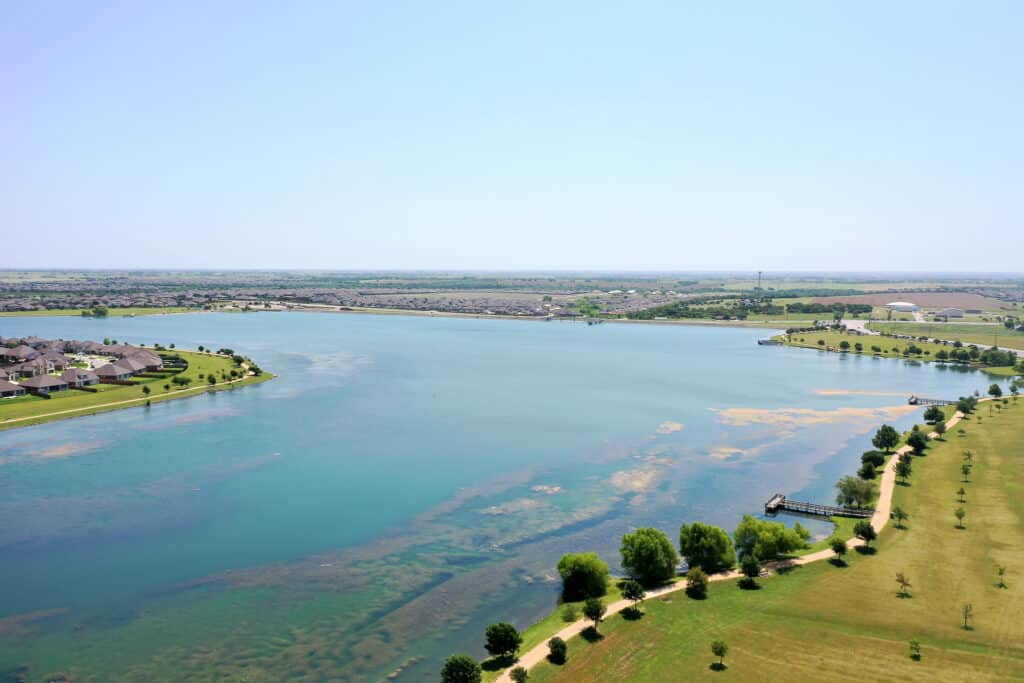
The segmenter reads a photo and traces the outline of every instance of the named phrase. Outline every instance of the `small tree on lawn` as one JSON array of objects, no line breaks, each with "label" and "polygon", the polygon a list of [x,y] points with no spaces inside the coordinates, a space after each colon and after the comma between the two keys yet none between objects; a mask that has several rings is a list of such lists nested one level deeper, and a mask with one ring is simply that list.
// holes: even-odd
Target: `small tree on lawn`
[{"label": "small tree on lawn", "polygon": [[958,525],[957,523],[958,528],[964,528],[963,521],[967,511],[962,507],[960,507],[955,510],[954,514],[958,520]]},{"label": "small tree on lawn", "polygon": [[757,587],[756,579],[760,576],[761,570],[761,565],[755,554],[745,554],[741,561],[741,571],[745,577],[741,581],[741,585],[749,587]]},{"label": "small tree on lawn", "polygon": [[549,660],[556,664],[561,664],[566,661],[567,653],[567,645],[564,640],[556,636],[552,638],[548,641],[549,653]]},{"label": "small tree on lawn", "polygon": [[517,666],[510,671],[510,677],[514,683],[525,683],[529,678],[527,670],[521,666]]},{"label": "small tree on lawn", "polygon": [[909,514],[899,506],[897,506],[893,509],[892,514],[893,517],[896,521],[896,527],[901,529],[904,528],[903,522],[909,518]]},{"label": "small tree on lawn", "polygon": [[725,669],[724,658],[728,651],[728,646],[724,641],[716,640],[711,643],[711,648],[713,655],[719,658],[718,667],[720,669]]},{"label": "small tree on lawn", "polygon": [[692,597],[700,599],[706,597],[709,581],[707,574],[698,566],[689,570],[686,577],[687,581],[687,593]]},{"label": "small tree on lawn", "polygon": [[469,655],[461,654],[456,654],[447,658],[442,668],[440,677],[442,683],[480,683],[482,676],[481,666]]},{"label": "small tree on lawn", "polygon": [[843,562],[843,556],[847,553],[848,549],[845,541],[836,537],[830,542],[830,547],[835,556],[836,563],[840,563]]},{"label": "small tree on lawn", "polygon": [[968,463],[973,463],[974,455],[972,451],[968,449],[963,451],[962,456],[964,461]]},{"label": "small tree on lawn", "polygon": [[996,564],[995,566],[997,577],[997,586],[1000,588],[1006,588],[1007,586],[1005,582],[1005,574],[1007,569],[1006,565],[1000,564]]},{"label": "small tree on lawn", "polygon": [[578,610],[575,604],[566,604],[562,611],[562,620],[567,623],[575,622],[578,618]]},{"label": "small tree on lawn", "polygon": [[919,642],[915,640],[912,640],[909,642],[910,658],[916,661],[920,661],[921,657],[921,647]]},{"label": "small tree on lawn", "polygon": [[142,387],[142,392],[143,394],[148,396],[151,392],[150,386],[146,385]]},{"label": "small tree on lawn", "polygon": [[958,502],[963,503],[965,502],[965,496],[966,492],[964,488],[960,487],[957,492],[958,498]]},{"label": "small tree on lawn", "polygon": [[859,520],[854,527],[854,534],[865,542],[865,547],[870,547],[870,542],[877,537],[877,533],[869,520]]},{"label": "small tree on lawn", "polygon": [[872,444],[878,449],[887,451],[891,451],[899,442],[899,434],[891,425],[882,425],[876,433],[872,440]]},{"label": "small tree on lawn", "polygon": [[643,586],[638,582],[634,580],[626,580],[620,586],[622,597],[633,602],[633,608],[634,612],[639,612],[639,606],[644,600],[646,595]]},{"label": "small tree on lawn", "polygon": [[511,624],[506,622],[499,622],[487,626],[485,633],[485,649],[493,656],[501,658],[514,658],[522,642],[522,638],[515,627]]},{"label": "small tree on lawn", "polygon": [[597,633],[600,622],[606,614],[606,607],[603,601],[599,598],[588,598],[584,604],[583,610],[584,616],[594,622],[593,630]]},{"label": "small tree on lawn", "polygon": [[924,419],[930,423],[938,423],[939,421],[943,420],[944,416],[942,409],[937,406],[931,406],[924,412]]},{"label": "small tree on lawn", "polygon": [[911,446],[915,454],[920,454],[924,452],[927,447],[928,440],[926,435],[920,431],[912,431],[907,440],[907,445]]},{"label": "small tree on lawn", "polygon": [[961,467],[961,472],[963,476],[962,481],[966,483],[969,482],[969,476],[971,472],[971,467],[970,463],[964,462]]},{"label": "small tree on lawn", "polygon": [[973,616],[973,608],[972,604],[968,603],[961,608],[961,612],[963,620],[963,626],[964,630],[968,630],[971,628],[969,623]]},{"label": "small tree on lawn", "polygon": [[998,398],[1002,397],[1002,390],[998,383],[994,383],[990,385],[988,390],[988,394],[994,398]]},{"label": "small tree on lawn", "polygon": [[937,434],[939,440],[943,440],[943,437],[947,430],[946,422],[939,421],[935,426],[935,431]]},{"label": "small tree on lawn", "polygon": [[909,589],[912,585],[908,577],[903,572],[898,572],[896,575],[896,581],[900,588],[898,595],[900,597],[910,597]]},{"label": "small tree on lawn", "polygon": [[901,456],[896,464],[895,471],[897,475],[900,479],[902,484],[906,484],[906,480],[912,473],[912,464],[910,458]]}]

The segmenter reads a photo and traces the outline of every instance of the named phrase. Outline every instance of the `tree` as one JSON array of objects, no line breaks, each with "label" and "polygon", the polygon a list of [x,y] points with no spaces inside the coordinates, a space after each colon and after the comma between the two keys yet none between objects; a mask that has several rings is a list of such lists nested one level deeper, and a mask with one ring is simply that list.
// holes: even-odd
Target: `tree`
[{"label": "tree", "polygon": [[904,484],[906,483],[906,478],[912,475],[912,464],[909,459],[901,457],[896,464],[895,472],[901,479]]},{"label": "tree", "polygon": [[711,643],[711,649],[714,656],[719,657],[718,667],[721,669],[725,669],[724,658],[728,651],[728,646],[724,641],[716,640]]},{"label": "tree", "polygon": [[675,548],[665,534],[657,529],[648,527],[639,529],[623,536],[621,545],[622,565],[633,577],[646,584],[665,582],[675,576],[678,557]]},{"label": "tree", "polygon": [[861,457],[862,464],[869,464],[876,468],[884,466],[886,459],[886,455],[878,450],[873,450],[864,452]]},{"label": "tree", "polygon": [[909,589],[913,586],[912,585],[908,577],[902,572],[898,572],[896,575],[896,581],[900,588],[898,595],[900,597],[910,597]]},{"label": "tree", "polygon": [[622,597],[633,602],[633,610],[637,611],[640,603],[644,600],[646,595],[643,586],[638,582],[634,580],[627,580],[620,583],[620,588]]},{"label": "tree", "polygon": [[858,477],[864,480],[873,480],[877,477],[876,467],[870,463],[864,462],[857,472]]},{"label": "tree", "polygon": [[562,620],[567,623],[575,622],[578,618],[578,608],[573,604],[566,604],[562,611]]},{"label": "tree", "polygon": [[969,463],[973,463],[974,456],[972,451],[968,449],[969,450],[964,450],[962,456],[964,461]]},{"label": "tree", "polygon": [[915,454],[922,454],[927,447],[928,440],[926,435],[920,431],[912,431],[907,440],[907,445],[911,446]]},{"label": "tree", "polygon": [[216,376],[212,374],[211,373],[208,377],[208,384],[212,385],[216,384],[217,380],[216,381]]},{"label": "tree", "polygon": [[564,555],[558,563],[558,571],[563,583],[563,598],[568,601],[574,601],[592,597],[599,597],[606,594],[609,573],[608,566],[596,553],[573,553]]},{"label": "tree", "polygon": [[699,522],[695,522],[691,524],[683,524],[680,529],[680,551],[690,567],[698,566],[706,572],[713,573],[730,568],[735,564],[736,558],[735,550],[726,531],[719,527]]},{"label": "tree", "polygon": [[964,498],[966,493],[965,489],[962,487],[960,487],[957,492],[958,498],[958,502],[962,503],[966,502]]},{"label": "tree", "polygon": [[151,389],[148,385],[144,385],[142,388],[142,392],[144,395],[148,395],[151,393]]},{"label": "tree", "polygon": [[203,345],[199,345],[198,347],[198,351],[202,352],[204,351],[204,347]]},{"label": "tree", "polygon": [[998,398],[1002,397],[1003,393],[1001,388],[998,383],[994,383],[990,385],[987,393],[994,398]]},{"label": "tree", "polygon": [[959,507],[953,512],[958,521],[957,528],[964,528],[963,522],[966,512],[963,507]]},{"label": "tree", "polygon": [[686,575],[687,583],[687,593],[692,597],[700,599],[706,597],[709,581],[707,574],[698,566],[689,570]]},{"label": "tree", "polygon": [[594,622],[594,632],[598,630],[599,624],[606,612],[606,607],[604,603],[600,598],[593,597],[587,599],[584,604],[583,610],[584,616]]},{"label": "tree", "polygon": [[457,654],[448,657],[445,661],[441,671],[441,683],[480,683],[482,676],[482,671],[480,665],[472,658],[468,655],[462,654]]},{"label": "tree", "polygon": [[901,529],[904,528],[903,522],[909,518],[909,514],[899,506],[897,506],[893,509],[892,514],[893,517],[896,521],[896,527]]},{"label": "tree", "polygon": [[878,449],[890,451],[899,443],[899,433],[892,426],[883,424],[878,430],[872,440],[872,444]]},{"label": "tree", "polygon": [[936,423],[944,419],[944,413],[940,407],[932,405],[925,411],[924,416],[925,421],[931,423]]},{"label": "tree", "polygon": [[920,643],[915,640],[911,640],[909,643],[910,658],[918,662],[921,658],[921,650]]},{"label": "tree", "polygon": [[485,649],[493,656],[503,658],[514,658],[522,642],[522,638],[517,630],[512,624],[505,622],[498,622],[488,626],[485,631]]},{"label": "tree", "polygon": [[868,505],[873,500],[875,493],[875,486],[873,482],[850,476],[844,476],[834,485],[837,490],[836,501],[838,505],[846,507],[862,507]]},{"label": "tree", "polygon": [[549,658],[553,663],[560,664],[564,663],[566,661],[567,649],[567,645],[565,641],[558,636],[552,638],[548,641],[549,653]]},{"label": "tree", "polygon": [[865,542],[865,546],[870,547],[870,542],[877,537],[877,533],[869,520],[859,520],[854,526],[854,534]]},{"label": "tree", "polygon": [[943,435],[946,433],[947,429],[946,423],[942,421],[936,423],[934,429],[938,436],[938,439],[942,440]]},{"label": "tree", "polygon": [[1000,588],[1006,588],[1007,586],[1005,582],[1005,574],[1007,569],[1006,565],[996,564],[995,566],[997,577],[997,586]]},{"label": "tree", "polygon": [[851,345],[848,341],[844,340],[840,342],[839,347],[844,352],[849,350]]},{"label": "tree", "polygon": [[848,549],[845,541],[835,537],[830,543],[830,547],[835,556],[836,563],[843,563],[843,556],[847,553]]},{"label": "tree", "polygon": [[961,472],[963,477],[962,481],[966,483],[969,482],[969,477],[972,468],[970,463],[965,462],[961,466]]},{"label": "tree", "polygon": [[510,671],[510,677],[514,683],[525,683],[529,678],[527,670],[521,666],[517,666]]},{"label": "tree", "polygon": [[855,351],[859,353],[863,351],[863,344],[860,342],[856,342],[854,345]]},{"label": "tree", "polygon": [[741,585],[749,587],[757,587],[756,579],[760,576],[762,567],[755,554],[746,554],[741,561],[741,571],[744,577],[741,581]]},{"label": "tree", "polygon": [[969,622],[973,617],[973,608],[972,604],[968,603],[964,604],[961,610],[963,621],[963,626],[964,630],[970,630]]},{"label": "tree", "polygon": [[744,515],[742,520],[734,532],[735,547],[740,556],[752,554],[763,560],[770,560],[806,547],[810,538],[810,532],[798,521],[792,529],[779,522],[758,519],[750,515]]}]

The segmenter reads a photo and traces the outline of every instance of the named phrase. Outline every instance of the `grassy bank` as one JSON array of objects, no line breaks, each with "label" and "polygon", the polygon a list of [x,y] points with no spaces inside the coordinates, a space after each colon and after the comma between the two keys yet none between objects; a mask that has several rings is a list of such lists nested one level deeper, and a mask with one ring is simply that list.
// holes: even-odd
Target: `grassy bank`
[{"label": "grassy bank", "polygon": [[[0,430],[4,430],[115,410],[188,397],[209,391],[219,391],[257,383],[270,379],[274,376],[265,372],[258,376],[245,376],[236,380],[230,377],[230,371],[241,371],[229,356],[176,350],[172,352],[188,363],[187,369],[173,375],[141,377],[134,378],[129,385],[100,384],[90,387],[97,391],[71,390],[55,393],[48,399],[32,395],[0,401]],[[190,383],[186,386],[174,384],[172,377],[187,379]],[[216,383],[211,385],[208,379],[212,376],[216,378]]]},{"label": "grassy bank", "polygon": [[889,323],[875,322],[868,325],[869,329],[891,334],[907,335],[916,337],[923,336],[953,341],[960,341],[964,344],[974,344],[984,348],[995,346],[1024,349],[1024,333],[1009,329],[1000,324],[942,323]]},{"label": "grassy bank", "polygon": [[[761,581],[761,590],[742,590],[733,582],[713,583],[707,600],[693,600],[680,593],[646,603],[644,618],[631,622],[617,614],[602,625],[603,638],[593,643],[575,637],[569,644],[569,661],[561,667],[544,662],[531,671],[530,681],[628,680],[673,681],[720,675],[737,680],[764,680],[783,677],[796,680],[1018,680],[1024,677],[1024,620],[1024,534],[1024,446],[1018,437],[1024,428],[1024,403],[1010,401],[1007,408],[990,410],[984,405],[979,415],[960,423],[965,435],[954,432],[913,460],[914,471],[908,486],[897,486],[894,501],[911,515],[902,531],[890,523],[881,533],[876,554],[849,553],[845,568],[821,561]],[[714,671],[709,643],[718,638],[730,645],[725,671]],[[974,453],[974,467],[967,483],[960,474],[963,450]],[[897,597],[896,572],[904,572],[912,582],[908,597]],[[1007,588],[997,587],[995,564],[1008,565]],[[974,607],[970,630],[963,629],[962,607],[969,603]],[[921,642],[921,661],[910,659],[908,644],[913,639]],[[958,528],[953,511],[960,506],[966,509],[965,528]],[[955,491],[962,486],[968,491],[962,504]]]}]

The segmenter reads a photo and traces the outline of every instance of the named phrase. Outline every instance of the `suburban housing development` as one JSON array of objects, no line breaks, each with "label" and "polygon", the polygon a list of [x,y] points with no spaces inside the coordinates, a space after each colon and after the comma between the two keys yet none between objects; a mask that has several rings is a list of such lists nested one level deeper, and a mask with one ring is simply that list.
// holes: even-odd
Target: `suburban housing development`
[{"label": "suburban housing development", "polygon": [[86,387],[99,383],[119,384],[138,374],[161,369],[164,362],[159,355],[150,350],[123,344],[106,344],[90,341],[76,341],[52,340],[33,337],[20,339],[0,339],[0,398],[14,398],[28,393],[42,395]]}]

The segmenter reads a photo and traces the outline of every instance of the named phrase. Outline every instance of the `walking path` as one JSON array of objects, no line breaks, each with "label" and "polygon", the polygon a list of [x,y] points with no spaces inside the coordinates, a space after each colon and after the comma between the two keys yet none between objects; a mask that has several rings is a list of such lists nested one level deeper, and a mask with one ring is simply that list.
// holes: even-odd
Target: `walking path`
[{"label": "walking path", "polygon": [[[874,529],[879,533],[889,521],[892,507],[892,496],[895,488],[896,476],[896,465],[900,456],[912,450],[910,446],[905,445],[894,452],[887,463],[880,482],[879,497],[871,523]],[[835,555],[830,548],[798,557],[766,563],[765,568],[770,572],[778,569],[804,565],[828,559]],[[547,658],[549,649],[546,640],[519,657],[514,666],[520,666],[528,670]],[[590,620],[581,619],[565,627],[550,637],[556,636],[566,641],[579,634],[591,625]],[[672,584],[647,592],[647,598],[655,598],[686,589],[686,580],[679,580]],[[630,600],[619,600],[607,606],[606,616],[610,616],[634,605]],[[721,581],[741,578],[742,574],[734,570],[709,575],[709,581]],[[959,410],[946,424],[948,433],[964,416]],[[496,679],[496,683],[513,683],[509,673],[511,669],[507,669]],[[849,549],[864,545],[864,540],[857,538],[852,538],[846,544]],[[935,439],[940,435],[933,431],[928,434],[928,439]]]}]

